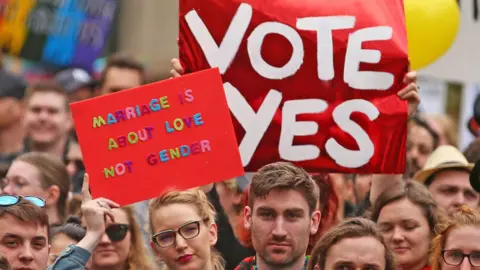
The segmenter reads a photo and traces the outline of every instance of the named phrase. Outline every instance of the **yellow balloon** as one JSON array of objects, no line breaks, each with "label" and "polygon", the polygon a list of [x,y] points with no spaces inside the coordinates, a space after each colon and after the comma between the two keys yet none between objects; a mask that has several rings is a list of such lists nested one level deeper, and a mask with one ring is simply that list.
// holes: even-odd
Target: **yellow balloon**
[{"label": "yellow balloon", "polygon": [[460,20],[460,13],[459,8],[455,0],[404,0],[407,30],[409,55],[412,69],[417,70],[434,62],[444,54],[448,50],[455,40],[459,28]]}]

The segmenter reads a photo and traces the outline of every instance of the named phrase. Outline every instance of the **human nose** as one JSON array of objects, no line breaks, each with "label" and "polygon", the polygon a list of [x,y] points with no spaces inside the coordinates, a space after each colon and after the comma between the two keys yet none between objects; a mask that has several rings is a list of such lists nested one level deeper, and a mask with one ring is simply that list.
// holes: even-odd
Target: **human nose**
[{"label": "human nose", "polygon": [[404,237],[403,232],[400,228],[396,227],[393,230],[392,240],[395,242],[400,242],[404,240]]},{"label": "human nose", "polygon": [[456,207],[463,205],[466,203],[465,197],[463,193],[464,192],[457,192],[454,198],[453,202]]},{"label": "human nose", "polygon": [[462,262],[459,268],[459,270],[472,270],[472,267],[468,258],[466,257],[464,257]]},{"label": "human nose", "polygon": [[178,233],[177,233],[175,237],[175,246],[177,251],[180,252],[181,252],[187,248],[187,243],[185,239]]},{"label": "human nose", "polygon": [[106,233],[104,233],[101,238],[100,240],[100,244],[105,244],[103,245],[110,244],[111,244],[111,240],[110,239]]},{"label": "human nose", "polygon": [[9,184],[5,185],[2,191],[3,191],[3,194],[14,195],[14,188],[12,184],[11,183],[7,183]]},{"label": "human nose", "polygon": [[33,253],[31,247],[27,246],[25,246],[21,251],[19,255],[19,260],[24,262],[28,262],[33,261],[34,258]]},{"label": "human nose", "polygon": [[273,229],[272,234],[277,237],[282,237],[287,235],[287,231],[285,229],[285,223],[283,218],[279,217],[275,222],[275,225]]}]

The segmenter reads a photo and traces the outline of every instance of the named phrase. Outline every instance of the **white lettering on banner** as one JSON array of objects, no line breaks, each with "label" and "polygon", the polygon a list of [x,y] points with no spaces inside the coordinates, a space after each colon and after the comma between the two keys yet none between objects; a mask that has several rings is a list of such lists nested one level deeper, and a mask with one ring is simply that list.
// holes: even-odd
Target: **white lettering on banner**
[{"label": "white lettering on banner", "polygon": [[[302,41],[301,37],[294,29],[287,25],[276,22],[267,22],[260,25],[253,31],[248,39],[248,53],[253,67],[257,73],[266,78],[271,79],[283,79],[294,75],[300,68],[303,63],[304,53]],[[291,43],[293,50],[290,60],[282,67],[274,67],[267,63],[263,58],[261,54],[261,50],[263,42],[266,36],[273,33],[278,34],[283,36]]]},{"label": "white lettering on banner", "polygon": [[245,135],[239,146],[239,150],[241,155],[242,163],[245,167],[249,163],[253,155],[271,122],[277,109],[281,105],[282,95],[279,91],[272,90],[269,92],[256,114],[254,111],[242,95],[236,88],[229,83],[224,83],[224,87],[228,104],[231,111],[245,131]]},{"label": "white lettering on banner", "polygon": [[332,31],[336,30],[353,28],[355,23],[355,17],[351,16],[334,16],[330,17],[312,17],[299,19],[297,22],[297,29],[306,30],[317,31],[317,62],[319,79],[328,81],[333,79],[335,75],[334,72],[333,39]]},{"label": "white lettering on banner", "polygon": [[[300,35],[293,27],[277,22],[264,22],[256,27],[247,39],[247,50],[253,69],[261,76],[268,79],[279,80],[295,75],[302,65],[305,57],[303,43]],[[379,63],[381,59],[381,51],[361,48],[364,41],[387,40],[392,38],[393,28],[386,26],[362,28],[352,32],[348,40],[344,68],[344,81],[352,88],[360,90],[387,90],[394,84],[394,75],[386,72],[370,71],[360,71],[360,63]],[[219,68],[221,75],[225,74],[235,58],[251,21],[253,12],[251,5],[243,3],[239,6],[219,46],[215,41],[203,21],[195,10],[188,12],[185,17],[187,23],[203,52],[210,66]],[[246,132],[239,146],[243,166],[247,166],[271,122],[282,101],[282,93],[271,88],[256,114],[237,88],[226,81],[224,86],[229,107],[232,113]],[[339,165],[348,168],[358,168],[368,163],[374,152],[374,145],[364,130],[349,118],[352,112],[363,112],[372,121],[378,117],[379,111],[371,102],[364,100],[352,100],[344,102],[336,107],[333,113],[334,120],[341,129],[351,135],[359,145],[360,150],[353,151],[343,148],[333,137],[327,140],[326,151]],[[312,145],[293,146],[294,136],[314,135],[318,130],[318,124],[314,122],[296,122],[296,115],[308,113],[322,113],[329,105],[322,99],[298,100],[286,101],[282,109],[282,124],[279,145],[279,154],[282,159],[293,161],[313,160],[319,157],[320,153],[319,147]],[[317,31],[317,62],[319,79],[325,81],[332,80],[335,76],[334,65],[333,30],[342,30],[354,28],[355,16],[326,16],[318,17],[298,18],[296,26],[298,30]],[[275,67],[267,63],[261,55],[262,44],[266,36],[273,33],[283,36],[293,46],[293,52],[288,62],[281,67]]]},{"label": "white lettering on banner", "polygon": [[327,109],[328,105],[324,100],[318,99],[305,99],[303,100],[298,100],[286,101],[282,109],[282,122],[279,146],[279,153],[281,158],[286,160],[295,161],[309,160],[316,159],[320,154],[320,149],[314,145],[303,145],[293,146],[293,141],[295,136],[304,136],[317,134],[318,128],[318,124],[312,121],[296,122],[296,117],[298,114],[313,113],[320,113]]},{"label": "white lettering on banner", "polygon": [[381,59],[381,52],[377,50],[372,50],[362,49],[362,44],[364,41],[385,40],[391,39],[393,34],[392,28],[384,26],[382,27],[372,27],[359,30],[351,34],[348,41],[344,71],[344,81],[352,88],[360,90],[387,90],[394,84],[394,75],[386,72],[370,71],[360,71],[359,68],[361,62],[370,63],[379,63]]},{"label": "white lettering on banner", "polygon": [[190,11],[185,17],[186,21],[188,25],[203,51],[208,62],[211,67],[218,67],[222,75],[224,74],[232,62],[237,53],[252,17],[252,9],[250,5],[246,4],[241,4],[230,25],[219,47],[207,28],[195,10]]},{"label": "white lettering on banner", "polygon": [[361,112],[367,115],[371,121],[375,120],[379,115],[378,109],[370,102],[365,100],[358,99],[346,101],[336,107],[333,112],[333,118],[336,124],[344,131],[352,136],[356,141],[360,149],[355,151],[349,150],[340,145],[334,138],[331,138],[327,141],[326,146],[327,153],[340,165],[347,168],[358,168],[368,163],[374,153],[374,146],[367,133],[356,123],[349,118],[353,112]]}]

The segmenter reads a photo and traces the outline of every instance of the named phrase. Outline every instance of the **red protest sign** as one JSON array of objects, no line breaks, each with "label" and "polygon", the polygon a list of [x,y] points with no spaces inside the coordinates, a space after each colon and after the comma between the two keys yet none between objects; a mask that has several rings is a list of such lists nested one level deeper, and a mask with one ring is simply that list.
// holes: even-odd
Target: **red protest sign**
[{"label": "red protest sign", "polygon": [[218,69],[211,69],[179,78],[167,80],[72,104],[71,108],[86,168],[91,178],[91,189],[93,197],[103,197],[111,199],[120,204],[125,205],[155,197],[168,188],[186,189],[243,175],[244,173],[233,128]]},{"label": "red protest sign", "polygon": [[398,99],[396,93],[404,87],[402,80],[408,69],[407,47],[403,0],[384,1],[364,0],[313,1],[309,0],[287,1],[180,0],[180,59],[188,73],[212,67],[219,67],[223,80],[229,107],[232,113],[242,161],[247,171],[255,171],[264,164],[279,160],[295,162],[309,171],[332,171],[366,173],[403,173],[405,168],[407,103]]}]

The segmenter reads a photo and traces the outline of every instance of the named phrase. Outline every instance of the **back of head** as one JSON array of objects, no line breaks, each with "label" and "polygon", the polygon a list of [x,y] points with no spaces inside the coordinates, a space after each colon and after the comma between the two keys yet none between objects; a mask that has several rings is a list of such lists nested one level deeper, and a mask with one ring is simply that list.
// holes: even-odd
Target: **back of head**
[{"label": "back of head", "polygon": [[317,243],[313,250],[307,269],[314,269],[314,265],[318,265],[321,269],[325,269],[325,265],[328,253],[331,247],[335,245],[344,239],[366,237],[371,237],[379,241],[385,247],[385,256],[386,266],[385,270],[395,270],[395,259],[393,253],[387,245],[382,235],[374,222],[363,218],[354,218],[346,220],[334,227],[323,236]]},{"label": "back of head", "polygon": [[63,220],[66,216],[68,194],[70,190],[70,178],[65,166],[61,159],[52,154],[39,152],[29,152],[18,157],[15,161],[21,161],[29,164],[35,167],[40,171],[42,183],[42,188],[46,189],[52,186],[58,186],[60,191],[58,200],[56,205],[59,217]]},{"label": "back of head", "polygon": [[385,206],[391,203],[405,199],[416,205],[422,209],[429,224],[430,229],[432,232],[440,219],[442,214],[431,194],[425,186],[415,181],[407,181],[401,183],[401,184],[383,192],[378,198],[372,208],[370,218],[375,222],[377,222],[381,211]]},{"label": "back of head", "polygon": [[5,207],[0,207],[1,211],[0,212],[0,218],[10,215],[22,222],[27,223],[32,223],[38,226],[46,226],[49,230],[49,221],[48,216],[45,211],[41,208],[35,205],[29,201],[24,199],[20,199],[20,200],[17,204]]},{"label": "back of head", "polygon": [[53,239],[56,235],[60,234],[64,234],[77,242],[80,242],[86,234],[86,230],[81,225],[81,220],[79,217],[75,216],[69,216],[64,224],[59,226],[54,226],[51,228],[50,235]]},{"label": "back of head", "polygon": [[468,226],[472,226],[480,228],[480,212],[472,209],[467,206],[462,206],[457,209],[449,219],[443,219],[435,228],[436,235],[433,240],[432,243],[431,261],[432,269],[441,269],[440,265],[440,261],[442,257],[441,253],[445,246],[449,234],[453,229]]},{"label": "back of head", "polygon": [[319,189],[313,179],[309,176],[305,170],[290,163],[284,162],[278,162],[266,165],[259,169],[253,176],[249,192],[249,205],[252,207],[256,198],[266,198],[272,190],[294,190],[300,192],[306,200],[309,206],[310,214],[316,209],[319,198]]},{"label": "back of head", "polygon": [[141,80],[141,84],[144,84],[146,80],[145,77],[145,69],[143,65],[132,56],[126,53],[116,53],[108,58],[105,68],[102,72],[100,80],[100,84],[103,86],[105,82],[108,71],[112,68],[127,69],[136,71],[140,74]]}]

